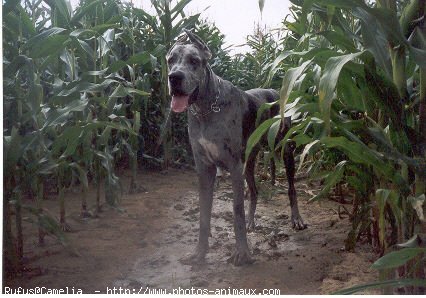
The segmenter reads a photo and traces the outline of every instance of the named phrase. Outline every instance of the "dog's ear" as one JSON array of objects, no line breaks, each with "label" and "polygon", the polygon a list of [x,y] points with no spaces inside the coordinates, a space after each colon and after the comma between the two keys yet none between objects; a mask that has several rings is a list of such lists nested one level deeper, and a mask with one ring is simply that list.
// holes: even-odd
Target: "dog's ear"
[{"label": "dog's ear", "polygon": [[184,29],[184,31],[188,37],[191,42],[200,50],[202,51],[204,55],[206,60],[210,59],[212,55],[206,43],[199,37],[195,34],[190,31],[191,30]]},{"label": "dog's ear", "polygon": [[166,55],[166,58],[170,56],[171,51],[175,48],[175,46],[180,44],[184,44],[185,42],[188,38],[188,36],[184,34],[183,34],[179,36],[177,40],[170,48]]}]

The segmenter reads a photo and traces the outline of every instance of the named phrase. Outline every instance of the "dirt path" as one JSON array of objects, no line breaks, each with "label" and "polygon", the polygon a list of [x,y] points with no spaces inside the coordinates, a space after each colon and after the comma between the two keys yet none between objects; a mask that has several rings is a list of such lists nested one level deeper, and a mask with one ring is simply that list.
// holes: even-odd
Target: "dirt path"
[{"label": "dirt path", "polygon": [[[301,213],[309,227],[302,231],[292,231],[289,221],[289,206],[285,184],[272,188],[262,183],[257,215],[257,230],[248,234],[249,244],[257,261],[252,266],[236,267],[226,262],[232,251],[234,242],[232,226],[232,192],[228,181],[223,181],[215,193],[209,254],[205,265],[192,267],[180,264],[178,259],[193,249],[197,241],[198,229],[198,218],[197,179],[193,171],[171,170],[165,174],[156,172],[141,174],[139,182],[147,188],[146,192],[123,196],[120,210],[105,207],[98,217],[84,220],[79,217],[78,208],[79,195],[70,193],[67,198],[68,210],[72,210],[67,219],[74,231],[68,234],[70,246],[79,256],[65,249],[52,238],[48,238],[44,247],[38,247],[35,229],[25,225],[26,234],[25,253],[27,257],[27,272],[21,278],[5,282],[4,286],[32,288],[39,286],[54,288],[82,289],[84,293],[105,292],[113,287],[137,291],[141,288],[160,289],[196,288],[201,289],[257,289],[257,293],[265,289],[279,289],[281,294],[311,294],[328,293],[342,288],[376,279],[376,273],[368,268],[375,257],[368,247],[358,247],[356,253],[345,252],[341,249],[349,227],[348,219],[339,219],[336,203],[329,201],[307,204],[307,199],[319,188],[300,181],[295,185],[298,191]],[[56,202],[50,200],[46,206],[52,214],[58,214]],[[123,184],[128,185],[125,178]]]}]

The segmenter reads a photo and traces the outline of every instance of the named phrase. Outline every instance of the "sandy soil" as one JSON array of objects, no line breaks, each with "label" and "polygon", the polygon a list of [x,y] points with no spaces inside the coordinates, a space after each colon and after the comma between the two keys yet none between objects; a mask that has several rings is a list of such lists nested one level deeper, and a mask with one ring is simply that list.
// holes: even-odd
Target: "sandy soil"
[{"label": "sandy soil", "polygon": [[[136,194],[123,195],[120,208],[116,209],[104,206],[103,211],[95,217],[83,220],[79,215],[79,194],[71,192],[67,194],[68,223],[73,229],[67,236],[69,244],[66,249],[53,238],[47,236],[45,245],[41,247],[37,244],[36,229],[25,222],[25,244],[26,270],[22,277],[4,282],[3,286],[31,288],[42,286],[49,288],[67,288],[69,292],[80,289],[85,293],[110,292],[115,288],[118,294],[119,289],[135,292],[157,289],[207,289],[213,291],[217,289],[256,289],[257,293],[265,289],[279,289],[281,294],[326,294],[343,288],[377,279],[377,273],[368,268],[376,257],[368,246],[357,247],[355,253],[343,251],[343,242],[350,228],[349,219],[340,219],[338,215],[338,203],[326,200],[308,205],[307,201],[320,187],[301,180],[296,183],[301,213],[309,228],[299,232],[291,228],[289,218],[290,212],[285,179],[280,179],[278,185],[274,187],[265,182],[260,185],[260,196],[256,218],[257,230],[248,234],[249,244],[256,260],[253,265],[235,267],[226,261],[233,249],[234,237],[232,226],[232,192],[229,180],[222,181],[216,191],[213,209],[210,249],[206,264],[197,266],[182,265],[178,259],[194,249],[198,235],[198,204],[196,175],[193,171],[172,169],[165,173],[146,172],[139,175],[140,184],[147,190]],[[53,214],[59,214],[57,201],[47,201],[46,207]],[[94,205],[94,188],[89,195],[89,203]],[[123,186],[128,187],[128,177],[123,178]]]}]

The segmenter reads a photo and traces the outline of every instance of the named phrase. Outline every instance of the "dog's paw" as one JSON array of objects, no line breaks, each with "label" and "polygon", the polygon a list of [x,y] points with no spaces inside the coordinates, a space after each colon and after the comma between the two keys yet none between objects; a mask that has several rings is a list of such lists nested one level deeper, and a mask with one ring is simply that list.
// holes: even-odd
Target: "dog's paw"
[{"label": "dog's paw", "polygon": [[303,230],[307,228],[307,226],[308,225],[304,224],[303,220],[300,215],[292,215],[291,220],[293,229],[299,230]]},{"label": "dog's paw", "polygon": [[228,263],[232,263],[235,266],[240,266],[254,263],[255,261],[256,260],[252,258],[248,248],[246,249],[236,249],[235,251],[227,261]]},{"label": "dog's paw", "polygon": [[65,222],[64,222],[60,224],[61,230],[64,232],[72,232],[71,226]]},{"label": "dog's paw", "polygon": [[188,254],[179,259],[179,261],[181,264],[188,265],[192,265],[201,264],[205,263],[206,250],[199,249],[197,248],[195,252]]}]

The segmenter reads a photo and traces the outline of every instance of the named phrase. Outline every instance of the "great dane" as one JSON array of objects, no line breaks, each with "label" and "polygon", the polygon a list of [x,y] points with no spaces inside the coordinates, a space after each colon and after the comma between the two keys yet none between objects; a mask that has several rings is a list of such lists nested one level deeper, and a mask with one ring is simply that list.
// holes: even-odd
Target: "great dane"
[{"label": "great dane", "polygon": [[[273,89],[254,89],[246,91],[240,90],[229,82],[215,75],[208,63],[211,53],[206,44],[197,36],[185,29],[185,35],[181,36],[176,43],[167,54],[169,90],[172,97],[171,108],[174,112],[179,113],[188,110],[188,130],[199,181],[199,202],[200,216],[199,239],[195,252],[181,259],[183,264],[192,264],[204,261],[208,248],[208,238],[210,234],[210,227],[214,182],[218,166],[229,171],[232,183],[233,195],[234,229],[236,244],[235,250],[229,261],[236,265],[248,264],[253,262],[247,242],[247,235],[244,206],[244,174],[249,188],[250,203],[248,215],[248,229],[254,229],[254,217],[257,201],[257,192],[254,176],[255,160],[259,147],[254,150],[246,161],[245,173],[243,173],[243,157],[246,143],[250,135],[255,129],[257,111],[263,103],[277,100],[280,95]],[[289,186],[288,194],[290,199],[292,225],[297,229],[306,228],[299,213],[294,184],[294,165],[293,150],[291,146],[285,146],[285,164]],[[287,130],[290,125],[285,125]]]}]

